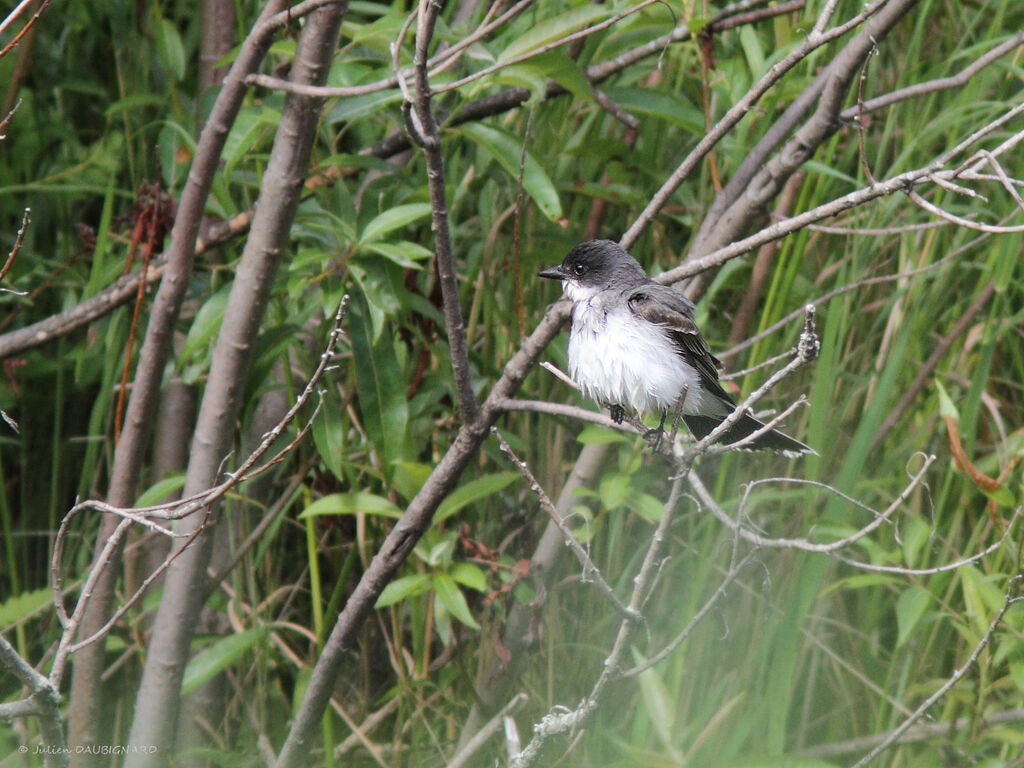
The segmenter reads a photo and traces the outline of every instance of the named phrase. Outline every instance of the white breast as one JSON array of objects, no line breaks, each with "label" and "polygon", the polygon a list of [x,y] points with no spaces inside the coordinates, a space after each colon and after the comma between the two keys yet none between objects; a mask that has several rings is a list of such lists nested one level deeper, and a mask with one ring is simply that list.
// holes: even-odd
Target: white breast
[{"label": "white breast", "polygon": [[570,374],[588,397],[607,405],[623,405],[643,414],[670,411],[682,393],[687,391],[682,413],[702,413],[703,394],[696,371],[680,355],[666,333],[633,314],[624,303],[608,311],[593,296],[589,300],[577,301],[574,307],[568,352]]}]

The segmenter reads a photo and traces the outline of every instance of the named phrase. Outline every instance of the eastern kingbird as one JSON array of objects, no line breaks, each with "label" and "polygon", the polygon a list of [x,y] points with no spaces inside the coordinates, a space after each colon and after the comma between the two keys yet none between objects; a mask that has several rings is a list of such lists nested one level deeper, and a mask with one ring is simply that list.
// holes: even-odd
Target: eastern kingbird
[{"label": "eastern kingbird", "polygon": [[[709,350],[694,321],[694,304],[676,290],[649,279],[641,265],[615,242],[608,240],[592,240],[575,246],[560,265],[539,271],[540,277],[560,280],[572,304],[571,327],[568,349],[569,372],[585,395],[610,408],[613,421],[621,424],[625,406],[639,413],[661,413],[661,423],[655,431],[660,439],[667,414],[682,418],[697,440],[706,436],[735,410],[735,403],[719,384],[718,371],[723,365]],[[747,445],[746,449],[769,449],[790,457],[816,452],[808,446],[772,428]],[[747,413],[719,438],[725,444],[736,442],[765,426]]]}]

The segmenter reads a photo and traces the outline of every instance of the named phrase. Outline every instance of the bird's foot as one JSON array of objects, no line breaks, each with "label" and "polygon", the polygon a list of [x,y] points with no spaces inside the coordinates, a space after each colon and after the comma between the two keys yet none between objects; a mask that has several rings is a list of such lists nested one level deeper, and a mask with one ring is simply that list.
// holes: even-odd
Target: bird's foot
[{"label": "bird's foot", "polygon": [[643,439],[651,445],[653,452],[660,453],[663,440],[665,435],[665,429],[660,425],[659,427],[647,429],[643,434]]},{"label": "bird's foot", "polygon": [[625,416],[625,409],[620,405],[610,405],[610,419],[616,424],[622,424]]}]

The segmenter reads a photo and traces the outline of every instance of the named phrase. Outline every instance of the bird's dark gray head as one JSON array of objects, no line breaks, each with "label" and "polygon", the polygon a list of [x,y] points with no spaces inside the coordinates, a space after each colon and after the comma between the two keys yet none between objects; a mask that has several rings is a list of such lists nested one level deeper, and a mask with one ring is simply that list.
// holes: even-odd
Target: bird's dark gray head
[{"label": "bird's dark gray head", "polygon": [[559,265],[539,271],[539,277],[561,280],[568,295],[574,299],[584,294],[607,289],[612,287],[626,289],[646,282],[647,276],[642,266],[628,253],[612,240],[591,240],[576,245]]}]

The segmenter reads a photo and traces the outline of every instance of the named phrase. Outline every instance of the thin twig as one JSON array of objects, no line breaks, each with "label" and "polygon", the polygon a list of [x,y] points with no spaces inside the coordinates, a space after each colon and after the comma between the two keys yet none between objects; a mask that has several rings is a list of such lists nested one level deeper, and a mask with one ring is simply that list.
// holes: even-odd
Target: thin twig
[{"label": "thin twig", "polygon": [[[91,500],[76,504],[61,521],[55,540],[51,564],[51,584],[58,616],[64,628],[50,677],[59,682],[68,655],[94,642],[107,634],[121,617],[142,597],[150,586],[203,530],[205,522],[185,536],[164,528],[150,518],[169,520],[180,519],[201,511],[207,516],[213,505],[237,485],[255,476],[278,460],[280,453],[263,466],[256,468],[257,463],[280,437],[298,413],[309,401],[332,359],[341,332],[349,297],[346,293],[339,304],[329,338],[316,369],[295,402],[271,430],[264,434],[260,443],[233,473],[229,473],[225,481],[206,491],[186,498],[147,507],[126,509]],[[121,540],[132,524],[139,524],[168,537],[186,537],[185,544],[169,555],[159,567],[144,580],[134,594],[120,605],[98,630],[76,643],[72,642],[94,586],[118,549]],[[62,605],[64,596],[60,566],[70,523],[74,517],[88,510],[99,511],[115,515],[121,518],[114,532],[106,541],[81,591],[74,613],[69,616]],[[297,442],[297,437],[284,450],[290,450]],[[299,431],[302,436],[308,425]]]},{"label": "thin twig", "polygon": [[671,655],[690,635],[715,606],[728,592],[728,588],[739,575],[747,564],[753,560],[756,555],[756,550],[752,550],[732,564],[714,592],[693,615],[682,630],[659,651],[647,658],[643,663],[622,671],[621,676],[625,678],[635,676],[653,667]]},{"label": "thin twig", "polygon": [[749,412],[756,403],[770,392],[777,384],[817,358],[821,346],[814,327],[814,305],[807,305],[804,310],[805,314],[804,325],[794,357],[788,364],[774,373],[759,387],[740,403],[736,407],[733,411],[708,434],[700,440],[689,450],[695,454],[713,454],[744,447],[768,432],[790,412],[796,407],[795,403],[783,414],[744,438],[731,444],[717,446],[713,445]]},{"label": "thin twig", "polygon": [[1024,224],[1008,226],[985,224],[956,215],[928,201],[912,190],[907,190],[908,197],[917,205],[923,209],[947,221],[967,229],[992,234],[1014,234],[1024,232]]},{"label": "thin twig", "polygon": [[1024,43],[1024,31],[1020,31],[1009,39],[990,50],[955,75],[923,82],[877,97],[867,100],[840,113],[840,119],[846,122],[854,120],[859,112],[868,113],[879,110],[897,103],[938,91],[959,88],[966,84],[978,73],[996,60]]},{"label": "thin twig", "polygon": [[[905,488],[882,513],[872,511],[875,517],[872,521],[850,535],[828,543],[816,543],[804,538],[774,538],[763,536],[747,528],[740,520],[743,509],[742,504],[738,518],[734,519],[720,507],[696,473],[690,472],[689,480],[701,503],[707,506],[716,518],[744,540],[759,547],[792,549],[821,554],[832,554],[855,543],[888,522],[914,489],[923,482],[925,474],[935,460],[935,456],[927,456],[919,471],[913,475]],[[786,482],[820,487],[864,509],[864,505],[830,486],[807,480],[787,478]]]},{"label": "thin twig", "polygon": [[1013,593],[1023,578],[1019,574],[1010,579],[1004,602],[991,621],[987,630],[963,665],[952,674],[932,695],[928,697],[895,729],[880,743],[851,767],[862,768],[895,743],[936,703],[941,699],[969,672],[991,640],[998,626],[1009,607],[1023,598]]},{"label": "thin twig", "polygon": [[[598,678],[587,697],[573,711],[558,706],[534,726],[534,735],[529,744],[510,761],[513,768],[525,768],[535,763],[543,747],[551,737],[576,730],[596,711],[605,687],[612,680],[622,676],[621,665],[625,655],[628,639],[637,623],[625,617],[621,622],[611,650],[605,660]],[[634,586],[628,608],[631,613],[637,614],[646,599],[649,585],[658,567],[662,545],[665,540],[681,496],[684,473],[680,473],[674,480],[661,517],[648,545],[643,561],[633,581]]]},{"label": "thin twig", "polygon": [[565,543],[574,553],[582,568],[580,579],[583,583],[592,582],[605,597],[622,616],[631,621],[641,621],[642,617],[621,602],[611,587],[605,580],[585,549],[579,542],[575,535],[544,490],[525,462],[519,459],[497,428],[492,427],[491,432],[498,442],[499,450],[517,469],[528,484],[530,490],[538,499],[542,507],[563,534]]},{"label": "thin twig", "polygon": [[463,316],[461,310],[448,213],[444,163],[439,132],[432,106],[432,92],[427,69],[428,53],[441,4],[432,0],[421,0],[419,5],[414,64],[416,91],[414,102],[410,104],[407,97],[403,109],[411,137],[422,149],[426,158],[435,245],[436,266],[440,284],[452,366],[462,419],[466,422],[475,421],[479,407],[473,389]]},{"label": "thin twig", "polygon": [[16,235],[15,241],[4,264],[0,269],[0,282],[4,279],[8,273],[21,249],[30,222],[31,208],[25,208],[23,214],[22,223]]},{"label": "thin twig", "polygon": [[844,23],[825,31],[823,27],[834,11],[837,0],[831,0],[819,16],[812,31],[803,42],[777,63],[772,65],[762,78],[748,90],[702,138],[659,189],[620,240],[620,245],[628,251],[683,182],[692,173],[707,154],[751,109],[764,94],[789,71],[816,49],[845,34],[871,17],[888,0],[876,0],[866,6],[864,10]]},{"label": "thin twig", "polygon": [[[18,33],[0,52],[0,58],[2,58],[12,50],[20,41],[27,32],[32,28],[43,12],[50,5],[50,0],[42,0],[41,4],[34,15],[27,21],[25,25]],[[0,35],[26,5],[30,4],[34,0],[23,0],[0,24]]]},{"label": "thin twig", "polygon": [[447,764],[447,768],[463,768],[473,756],[488,739],[501,728],[506,717],[508,717],[527,701],[527,696],[522,693],[518,693],[483,726]]}]

